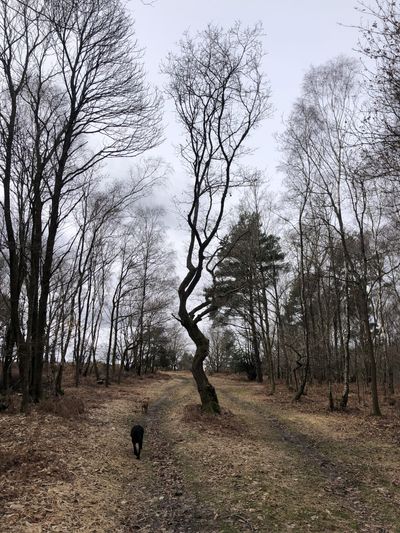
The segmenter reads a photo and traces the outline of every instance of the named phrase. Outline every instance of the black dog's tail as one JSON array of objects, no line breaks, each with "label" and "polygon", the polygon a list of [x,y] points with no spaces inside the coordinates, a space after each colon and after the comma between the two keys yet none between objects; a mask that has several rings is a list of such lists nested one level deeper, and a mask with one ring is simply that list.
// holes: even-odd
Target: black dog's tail
[{"label": "black dog's tail", "polygon": [[140,460],[140,455],[143,443],[144,429],[141,425],[136,425],[132,428],[131,432],[131,436],[133,445],[133,449],[134,453],[138,460],[139,458]]}]

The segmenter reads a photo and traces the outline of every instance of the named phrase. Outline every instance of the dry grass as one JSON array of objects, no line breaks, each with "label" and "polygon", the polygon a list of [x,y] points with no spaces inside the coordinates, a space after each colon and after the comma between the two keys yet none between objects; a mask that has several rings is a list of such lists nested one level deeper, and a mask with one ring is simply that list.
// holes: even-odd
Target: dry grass
[{"label": "dry grass", "polygon": [[68,397],[63,396],[58,398],[49,398],[42,401],[38,406],[38,411],[49,414],[65,418],[77,418],[85,412],[85,405],[83,400],[79,397],[67,396]]},{"label": "dry grass", "polygon": [[120,521],[126,506],[126,488],[132,480],[132,460],[129,433],[131,421],[139,409],[141,395],[140,388],[147,389],[147,381],[132,380],[130,384],[112,388],[85,386],[77,390],[67,387],[63,397],[55,401],[45,400],[28,416],[17,414],[4,414],[0,416],[0,498],[1,532],[6,533],[59,531],[71,533],[77,531],[86,533],[113,531],[123,531]]},{"label": "dry grass", "polygon": [[[398,420],[395,412],[381,420],[369,416],[367,407],[362,410],[353,409],[350,414],[327,411],[325,390],[315,387],[300,404],[292,404],[293,394],[279,386],[276,396],[268,396],[266,385],[252,384],[225,376],[213,376],[213,380],[226,413],[230,413],[228,430],[221,430],[225,423],[225,415],[210,420],[193,407],[181,407],[178,402],[174,410],[182,413],[183,428],[178,426],[179,415],[172,416],[166,425],[171,436],[179,431],[178,454],[192,483],[192,490],[197,491],[225,524],[221,531],[376,531],[400,531],[399,493],[397,484],[398,452]],[[361,435],[368,435],[368,440],[361,439]]]},{"label": "dry grass", "polygon": [[245,434],[246,430],[246,425],[233,412],[228,409],[222,408],[219,416],[204,412],[199,404],[189,404],[184,406],[182,420],[186,424],[196,427],[199,434],[208,434],[221,436],[225,435],[232,438]]},{"label": "dry grass", "polygon": [[[81,388],[66,387],[64,396],[55,402],[46,401],[27,417],[17,413],[0,415],[0,508],[2,533],[37,532],[126,532],[136,530],[145,533],[183,531],[222,532],[309,532],[395,532],[400,531],[400,467],[398,459],[400,419],[396,406],[384,405],[385,417],[378,419],[369,415],[368,406],[358,405],[353,394],[349,413],[327,412],[326,389],[310,386],[306,399],[293,405],[291,393],[279,386],[275,396],[268,396],[266,386],[221,376],[212,376],[223,408],[221,417],[204,414],[196,404],[197,394],[189,373],[158,374],[150,379],[130,379],[122,385],[107,389],[88,380]],[[145,426],[145,441],[141,461],[134,460],[129,435],[131,424],[140,422]],[[150,398],[148,414],[141,413],[141,404],[144,397]]]}]

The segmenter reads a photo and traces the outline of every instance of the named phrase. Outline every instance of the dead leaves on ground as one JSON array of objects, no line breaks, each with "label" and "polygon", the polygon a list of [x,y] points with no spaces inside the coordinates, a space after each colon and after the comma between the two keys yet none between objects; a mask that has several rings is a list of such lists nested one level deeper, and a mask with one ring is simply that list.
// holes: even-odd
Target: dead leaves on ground
[{"label": "dead leaves on ground", "polygon": [[[74,531],[87,532],[124,531],[119,525],[120,518],[125,511],[124,492],[127,483],[131,478],[132,457],[129,436],[129,418],[139,411],[140,393],[131,386],[123,386],[109,389],[92,387],[72,388],[52,407],[50,401],[45,402],[28,416],[4,414],[0,415],[0,516],[2,533],[27,533],[56,531],[70,533]],[[147,380],[140,385],[145,388]]]},{"label": "dead leaves on ground", "polygon": [[[361,531],[368,518],[368,501],[363,500],[363,487],[367,484],[376,501],[387,501],[393,506],[393,492],[400,488],[399,473],[389,460],[397,450],[400,424],[396,406],[385,406],[388,416],[381,419],[369,417],[367,409],[351,409],[349,414],[327,412],[324,391],[314,387],[304,402],[292,404],[291,394],[280,388],[275,396],[267,396],[265,386],[240,382],[227,377],[213,378],[223,404],[222,414],[218,416],[203,413],[193,402],[198,399],[190,375],[165,376],[138,380],[128,386],[68,388],[61,412],[71,398],[76,408],[72,417],[65,417],[58,409],[38,410],[30,416],[2,414],[0,418],[0,505],[2,533],[91,532],[128,532],[215,531],[343,531],[347,520],[346,509],[359,506],[358,522]],[[130,424],[140,421],[147,426],[142,461],[134,460],[129,436]],[[335,469],[325,468],[315,459],[324,444],[321,454],[337,454],[330,458],[339,470],[344,470],[348,479],[330,476]],[[306,433],[318,452],[301,455],[301,433]],[[364,467],[368,462],[380,467],[387,484],[372,480],[376,471]],[[279,425],[270,423],[272,414],[294,438],[284,440]],[[148,415],[141,414],[141,398],[151,396]],[[348,465],[352,451],[361,453],[353,470]],[[371,443],[375,445],[376,457],[368,456]]]}]

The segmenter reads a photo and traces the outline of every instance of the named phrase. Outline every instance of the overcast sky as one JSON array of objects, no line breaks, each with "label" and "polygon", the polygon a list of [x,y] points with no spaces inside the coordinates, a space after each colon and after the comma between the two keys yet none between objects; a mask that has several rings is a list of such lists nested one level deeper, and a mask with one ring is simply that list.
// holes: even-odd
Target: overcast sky
[{"label": "overcast sky", "polygon": [[[358,30],[353,27],[360,23],[360,13],[355,10],[356,1],[350,0],[156,0],[150,5],[146,5],[139,0],[129,0],[128,5],[135,20],[138,42],[145,50],[144,60],[149,81],[161,88],[165,81],[164,76],[160,74],[160,64],[165,58],[168,51],[174,50],[184,31],[197,32],[211,22],[227,28],[239,19],[245,25],[253,25],[259,21],[263,24],[265,35],[263,42],[265,53],[263,67],[272,88],[272,103],[275,110],[273,118],[265,121],[251,138],[251,143],[256,149],[248,164],[266,172],[273,190],[278,190],[282,177],[276,169],[280,155],[273,135],[282,129],[282,119],[289,114],[294,101],[300,94],[303,76],[311,65],[318,65],[341,54],[357,56]],[[176,154],[180,131],[171,106],[167,103],[165,107],[165,142],[153,153],[164,158],[173,168],[168,189],[155,197],[167,208],[167,222],[171,238],[177,245],[182,239],[177,231],[177,219],[169,201],[173,195],[179,196],[187,178]]]}]

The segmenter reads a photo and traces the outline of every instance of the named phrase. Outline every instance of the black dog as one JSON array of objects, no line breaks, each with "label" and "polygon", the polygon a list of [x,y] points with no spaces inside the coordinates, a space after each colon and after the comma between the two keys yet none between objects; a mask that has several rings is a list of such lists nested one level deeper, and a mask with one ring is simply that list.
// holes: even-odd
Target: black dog
[{"label": "black dog", "polygon": [[140,455],[142,448],[144,432],[144,428],[143,427],[139,425],[134,425],[131,431],[131,436],[133,445],[134,453],[138,460],[139,458],[140,460]]}]

